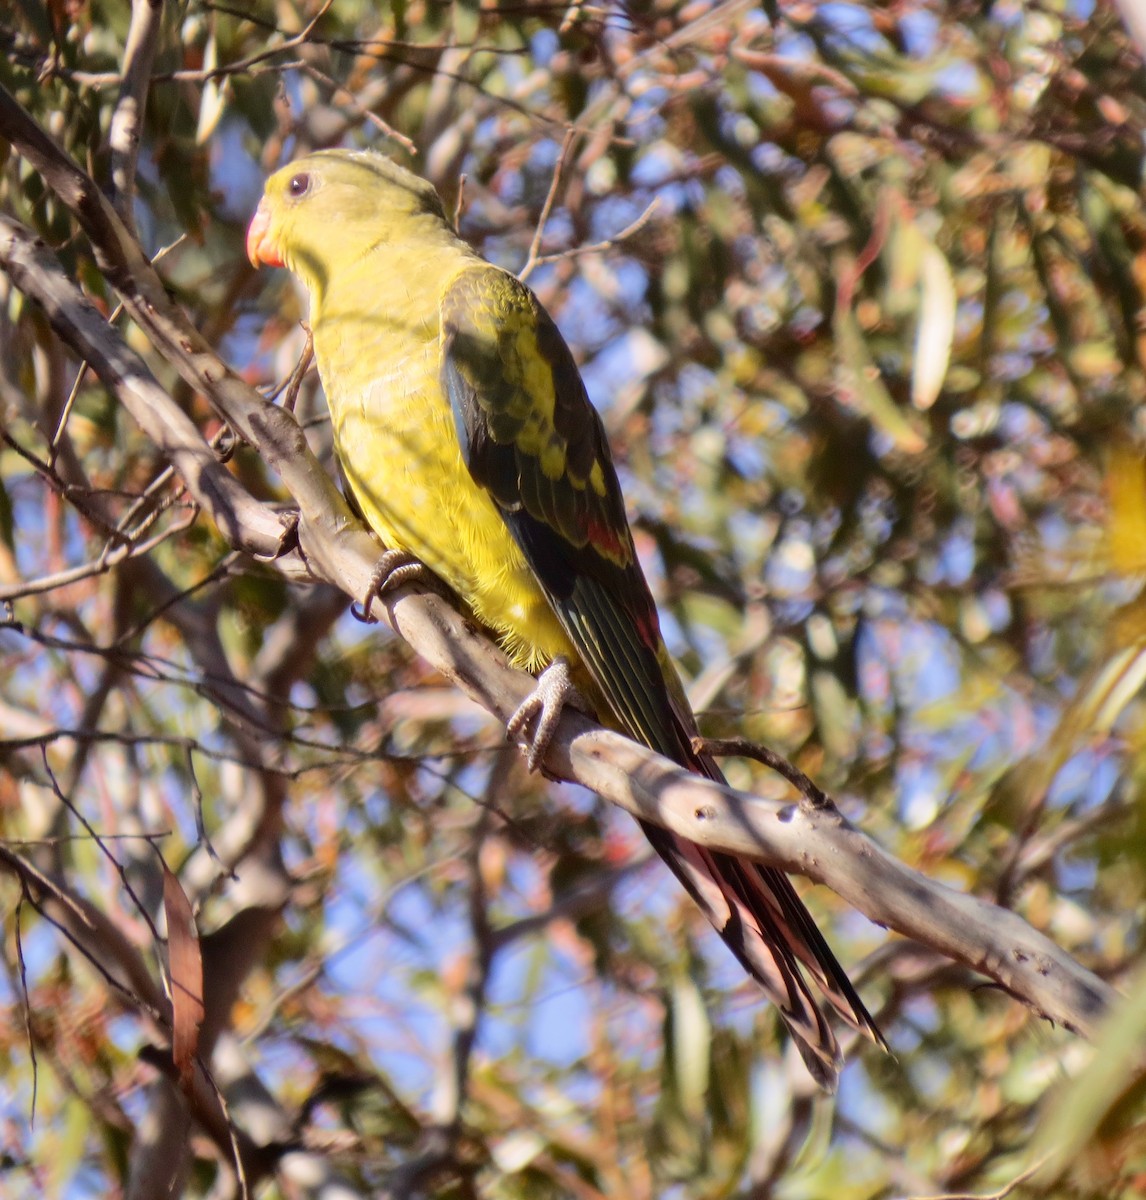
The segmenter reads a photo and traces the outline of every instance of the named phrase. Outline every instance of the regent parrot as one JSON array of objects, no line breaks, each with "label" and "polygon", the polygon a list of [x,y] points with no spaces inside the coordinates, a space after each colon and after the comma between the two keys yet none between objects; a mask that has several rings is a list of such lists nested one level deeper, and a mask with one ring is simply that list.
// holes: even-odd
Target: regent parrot
[{"label": "regent parrot", "polygon": [[[660,634],[657,611],[637,559],[602,422],[590,403],[571,352],[533,293],[513,275],[487,263],[456,235],[433,186],[377,153],[329,150],[294,161],[270,177],[247,234],[250,262],[289,268],[308,289],[315,356],[333,421],[334,447],[355,503],[385,545],[419,559],[456,592],[520,667],[534,672],[562,658],[605,722],[700,775],[723,782],[715,761],[691,748],[697,725]],[[812,1075],[832,1090],[842,1061],[836,1039],[804,976],[804,969],[846,1021],[883,1045],[877,1027],[784,873],[696,844],[644,822],[644,833],[745,968],[777,1006]]]}]

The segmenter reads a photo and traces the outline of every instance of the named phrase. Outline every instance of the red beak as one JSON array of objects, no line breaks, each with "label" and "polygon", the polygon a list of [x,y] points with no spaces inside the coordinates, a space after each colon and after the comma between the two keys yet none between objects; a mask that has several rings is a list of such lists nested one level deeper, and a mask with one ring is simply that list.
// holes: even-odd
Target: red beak
[{"label": "red beak", "polygon": [[259,204],[249,226],[246,239],[246,255],[254,268],[263,265],[279,267],[284,265],[281,255],[270,236],[271,215],[264,198]]}]

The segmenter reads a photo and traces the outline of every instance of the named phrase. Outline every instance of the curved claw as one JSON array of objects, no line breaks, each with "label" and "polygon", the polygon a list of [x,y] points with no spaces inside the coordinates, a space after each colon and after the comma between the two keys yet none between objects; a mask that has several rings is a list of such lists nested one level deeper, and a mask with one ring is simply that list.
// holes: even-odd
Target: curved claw
[{"label": "curved claw", "polygon": [[352,604],[351,611],[354,616],[365,623],[372,623],[375,619],[370,615],[374,600],[381,597],[388,591],[422,575],[427,570],[422,562],[407,551],[391,549],[384,552],[373,570],[368,590],[360,609]]},{"label": "curved claw", "polygon": [[507,721],[507,737],[515,737],[527,730],[527,766],[531,772],[536,771],[544,758],[566,704],[580,698],[573,683],[568,662],[563,656],[556,656],[537,679],[536,686]]}]

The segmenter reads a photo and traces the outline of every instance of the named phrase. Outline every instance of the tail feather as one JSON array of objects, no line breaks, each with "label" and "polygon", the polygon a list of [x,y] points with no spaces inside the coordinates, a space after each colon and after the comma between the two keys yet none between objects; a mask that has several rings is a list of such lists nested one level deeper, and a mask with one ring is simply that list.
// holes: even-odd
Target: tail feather
[{"label": "tail feather", "polygon": [[[784,872],[708,849],[650,823],[641,822],[647,837],[749,974],[776,1005],[811,1074],[827,1091],[834,1091],[843,1059],[834,1033],[807,979],[809,975],[827,1002],[848,1023],[886,1049],[881,1033]],[[577,575],[569,596],[550,595],[553,605],[584,663],[595,703],[632,737],[702,776],[724,784],[724,776],[713,759],[692,749],[695,721],[682,687],[660,638],[633,638],[633,615],[618,604],[615,592],[590,575]],[[646,589],[645,594],[654,623],[655,611]]]},{"label": "tail feather", "polygon": [[[704,848],[656,826],[641,823],[646,836],[707,917],[734,955],[777,1007],[810,1073],[825,1090],[834,1092],[843,1060],[838,1042],[801,968],[810,974],[822,996],[846,1022],[886,1050],[885,1039],[786,874],[777,869]],[[690,743],[684,765],[718,783],[727,781],[712,757],[694,752]]]},{"label": "tail feather", "polygon": [[[831,1092],[842,1065],[839,1045],[799,966],[806,968],[824,999],[850,1025],[887,1051],[888,1044],[852,983],[784,871],[727,854],[713,853],[710,857],[710,873],[715,886],[731,898],[740,914],[739,924],[723,926],[705,910],[720,936],[778,1008],[812,1076]],[[725,776],[712,757],[691,751],[688,766],[697,773],[724,785]]]},{"label": "tail feather", "polygon": [[[732,858],[732,862],[746,875],[749,893],[755,893],[756,903],[752,905],[754,912],[760,905],[772,910],[774,921],[789,932],[793,955],[812,975],[820,992],[844,1020],[884,1049],[888,1048],[885,1039],[795,889],[789,877],[781,870]],[[689,763],[693,770],[718,783],[727,783],[725,776],[711,756],[694,752]]]},{"label": "tail feather", "polygon": [[[646,836],[748,973],[778,1009],[810,1073],[825,1090],[834,1092],[842,1062],[840,1047],[798,964],[806,957],[806,949],[789,925],[775,918],[773,905],[760,899],[761,881],[751,878],[752,864],[725,854],[712,852],[648,822],[640,823]],[[853,1024],[855,1016],[844,1013]]]}]

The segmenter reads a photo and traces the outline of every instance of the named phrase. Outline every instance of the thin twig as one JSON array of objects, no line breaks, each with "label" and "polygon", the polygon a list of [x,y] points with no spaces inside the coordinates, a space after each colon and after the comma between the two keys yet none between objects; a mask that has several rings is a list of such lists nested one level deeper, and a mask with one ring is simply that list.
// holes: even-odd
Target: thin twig
[{"label": "thin twig", "polygon": [[212,585],[229,576],[232,570],[241,560],[241,556],[235,551],[224,557],[211,571],[195,582],[175,591],[146,613],[131,627],[120,634],[113,645],[119,647],[126,646],[140,636],[150,625],[183,601],[193,596],[204,588]]},{"label": "thin twig", "polygon": [[18,898],[14,915],[14,931],[16,952],[23,997],[24,1022],[33,1075],[33,1082],[30,1106],[30,1127],[34,1129],[38,1089],[38,1062],[31,1013],[31,1003],[27,980],[27,966],[23,950],[22,931],[22,913],[25,899],[32,900],[28,895],[26,883],[22,880],[20,894]]},{"label": "thin twig", "polygon": [[311,63],[305,63],[300,66],[301,71],[329,89],[333,97],[340,97],[364,119],[368,121],[387,137],[399,144],[412,156],[417,154],[417,147],[411,139],[397,130],[379,115],[361,104],[357,97],[346,87]]},{"label": "thin twig", "polygon": [[42,764],[48,777],[53,794],[81,824],[104,856],[112,866],[119,878],[122,886],[150,931],[157,951],[161,948],[164,941],[155,924],[147,907],[135,891],[125,869],[78,807],[62,790],[50,765],[45,747],[42,751]]},{"label": "thin twig", "polygon": [[282,394],[282,407],[290,413],[294,414],[299,392],[303,381],[313,362],[313,335],[309,325],[303,322],[302,327],[305,332],[305,341],[303,349],[295,366],[288,378],[268,395],[268,399],[273,400]]},{"label": "thin twig", "polygon": [[813,809],[835,811],[835,806],[831,798],[806,775],[786,759],[768,748],[744,738],[714,739],[694,737],[692,741],[693,749],[699,753],[705,753],[716,757],[739,756],[756,760],[773,770],[794,786]]},{"label": "thin twig", "polygon": [[[102,978],[111,991],[120,996],[129,1008],[147,1015],[158,1028],[166,1030],[169,1024],[161,1009],[155,1004],[130,989],[116,977],[106,965],[103,958],[83,944],[80,940],[62,921],[51,914],[45,905],[29,891],[27,895],[28,902],[41,918],[53,926]],[[79,911],[77,902],[48,880],[45,888],[46,877],[37,872],[33,876],[36,886],[44,890],[46,894],[72,911]],[[14,860],[20,864],[17,873],[23,877],[30,869],[30,864],[16,856],[6,854],[0,846],[0,859],[12,867]],[[85,914],[84,922],[90,926],[91,922]]]},{"label": "thin twig", "polygon": [[1023,1171],[999,1190],[988,1193],[945,1193],[940,1195],[911,1197],[907,1200],[1003,1200],[1012,1195],[1017,1188],[1037,1174],[1051,1156],[1047,1155]]},{"label": "thin twig", "polygon": [[[84,834],[65,834],[40,837],[5,837],[0,840],[0,844],[9,847],[50,847],[63,845],[75,842],[89,842],[93,840],[93,836],[85,832]],[[150,842],[162,841],[172,836],[172,831],[168,830],[149,832],[107,833],[99,830],[95,836],[106,841],[127,841],[136,840]]]},{"label": "thin twig", "polygon": [[[57,427],[50,442],[49,463],[54,466],[61,442],[64,436],[69,417],[79,393],[80,388],[90,369],[88,362],[84,359],[79,365],[74,382],[57,423]],[[182,232],[174,241],[160,248],[150,260],[153,266],[157,264],[170,253],[184,243],[189,235]],[[124,310],[122,302],[116,305],[107,319],[109,324],[114,325]]]},{"label": "thin twig", "polygon": [[562,145],[553,169],[549,188],[535,227],[526,261],[519,273],[519,278],[522,282],[526,281],[539,262],[539,253],[545,229],[558,193],[565,164],[578,135],[577,129],[570,127],[566,132]]},{"label": "thin twig", "polygon": [[196,1055],[195,1062],[212,1090],[219,1105],[228,1134],[233,1157],[233,1162],[239,1185],[241,1200],[250,1200],[250,1192],[239,1135],[239,1130],[232,1118],[224,1093],[215,1080],[207,1065],[200,1056]]},{"label": "thin twig", "polygon": [[[198,781],[194,765],[194,747],[189,743],[184,749],[186,766],[191,783],[192,795],[192,806],[195,816],[196,831],[199,841],[204,847],[210,859],[218,865],[224,877],[235,882],[238,877],[233,867],[228,867],[217,852],[206,829],[203,808],[203,794]],[[257,769],[263,769],[260,763]],[[251,769],[256,769],[254,764]]]},{"label": "thin twig", "polygon": [[570,248],[564,251],[548,255],[540,255],[534,262],[534,266],[545,265],[590,254],[604,252],[631,238],[647,225],[659,208],[659,198],[654,198],[640,215],[632,222],[610,238],[598,242]]},{"label": "thin twig", "polygon": [[21,583],[0,586],[0,602],[7,602],[52,591],[85,579],[105,574],[119,564],[129,559],[147,555],[161,544],[192,526],[201,510],[195,505],[186,517],[168,526],[159,533],[142,542],[129,541],[118,544],[107,543],[97,560]]}]

